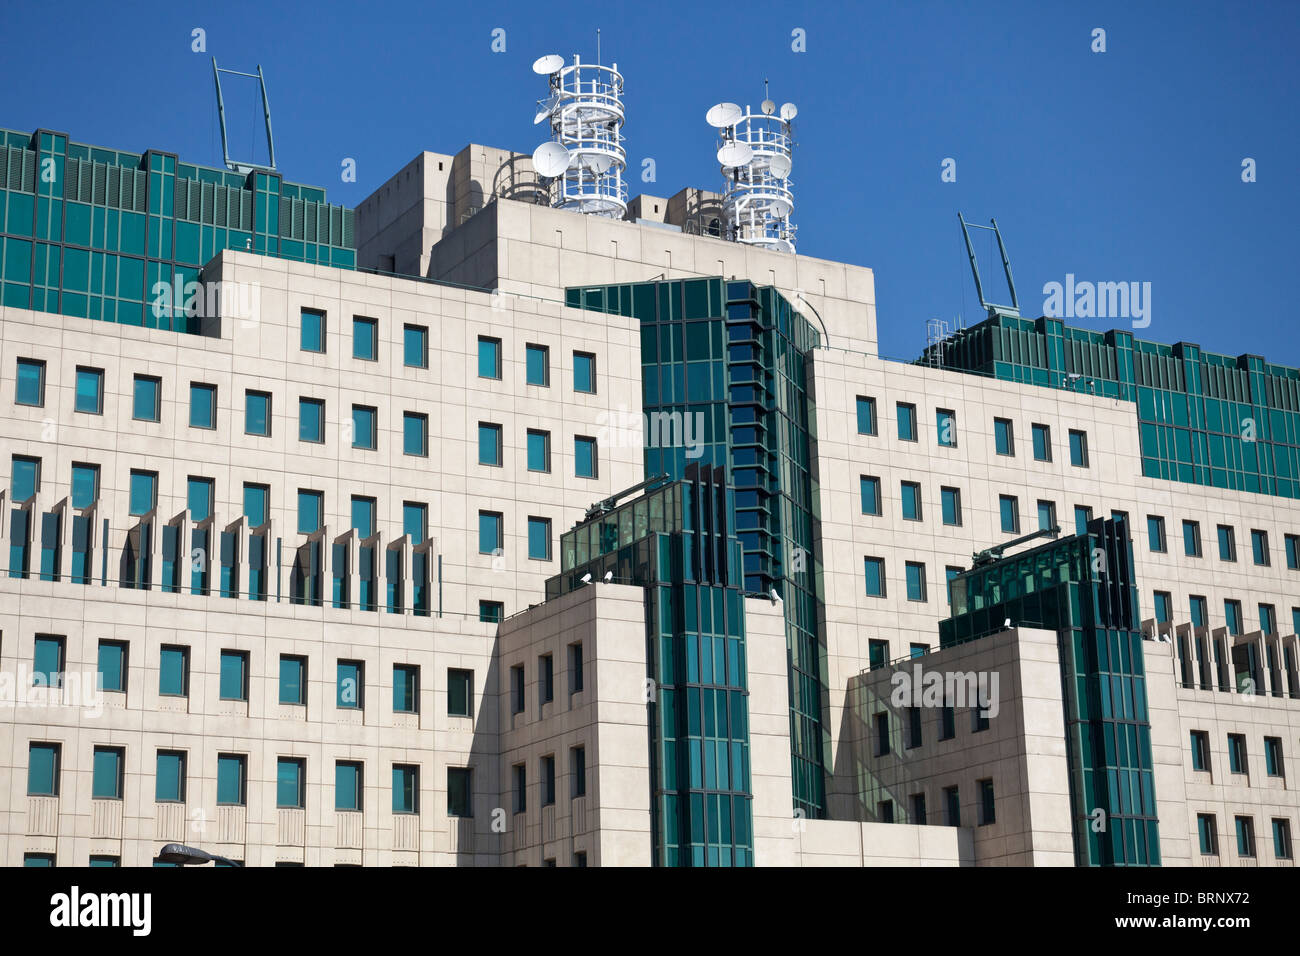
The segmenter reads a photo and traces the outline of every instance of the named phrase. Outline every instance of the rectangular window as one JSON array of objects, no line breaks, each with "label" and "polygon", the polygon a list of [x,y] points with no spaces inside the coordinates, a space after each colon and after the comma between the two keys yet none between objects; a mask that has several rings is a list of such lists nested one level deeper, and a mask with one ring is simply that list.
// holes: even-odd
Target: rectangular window
[{"label": "rectangular window", "polygon": [[1292,845],[1289,820],[1282,818],[1273,818],[1272,825],[1275,858],[1281,860],[1288,860],[1292,858]]},{"label": "rectangular window", "polygon": [[1217,830],[1217,821],[1215,816],[1211,814],[1197,814],[1197,823],[1201,855],[1218,855]]},{"label": "rectangular window", "polygon": [[54,854],[39,853],[24,853],[23,858],[23,866],[35,868],[54,868],[56,859]]},{"label": "rectangular window", "polygon": [[887,799],[877,802],[877,822],[888,824],[894,823],[894,804],[892,800]]},{"label": "rectangular window", "polygon": [[299,809],[305,807],[305,759],[280,757],[277,761],[277,808]]},{"label": "rectangular window", "polygon": [[1045,530],[1056,526],[1055,502],[1040,500],[1037,503],[1037,510],[1038,530]]},{"label": "rectangular window", "polygon": [[502,533],[503,515],[498,512],[479,511],[479,553],[495,555],[503,550],[503,537]]},{"label": "rectangular window", "polygon": [[1050,427],[1043,424],[1031,423],[1031,431],[1034,459],[1038,461],[1050,462],[1052,460],[1051,449]]},{"label": "rectangular window", "polygon": [[403,533],[410,538],[412,545],[422,544],[427,536],[427,506],[421,503],[411,502],[403,502]]},{"label": "rectangular window", "polygon": [[448,816],[457,817],[472,817],[472,771],[468,768],[448,767],[447,772],[447,808]]},{"label": "rectangular window", "polygon": [[427,457],[428,451],[428,418],[426,414],[411,412],[403,412],[403,452],[407,455],[421,457]]},{"label": "rectangular window", "polygon": [[33,686],[63,687],[63,673],[65,665],[65,638],[61,636],[45,635],[37,634],[34,641]]},{"label": "rectangular window", "polygon": [[911,706],[907,708],[908,728],[908,737],[907,746],[911,749],[919,748],[923,744],[922,731],[922,711],[920,707]]},{"label": "rectangular window", "polygon": [[392,813],[418,814],[418,798],[419,788],[418,784],[419,768],[414,765],[394,764],[392,768]]},{"label": "rectangular window", "polygon": [[952,487],[941,487],[941,499],[942,521],[944,525],[953,526],[962,526],[961,496],[960,489]]},{"label": "rectangular window", "polygon": [[189,423],[190,427],[208,429],[216,429],[216,386],[192,382],[190,386],[190,410]]},{"label": "rectangular window", "polygon": [[246,755],[226,754],[218,754],[217,763],[217,805],[246,806],[247,759]]},{"label": "rectangular window", "polygon": [[1228,734],[1229,763],[1230,771],[1235,774],[1247,774],[1247,767],[1246,741],[1244,735],[1238,734]]},{"label": "rectangular window", "polygon": [[944,808],[944,825],[952,827],[960,827],[960,805],[959,790],[957,786],[943,788]]},{"label": "rectangular window", "polygon": [[36,407],[43,407],[45,403],[45,376],[46,362],[39,360],[18,358],[17,364],[15,404]]},{"label": "rectangular window", "polygon": [[156,802],[185,802],[186,780],[186,753],[178,751],[158,750],[156,757],[156,789],[155,798]]},{"label": "rectangular window", "polygon": [[377,337],[377,320],[369,318],[354,316],[353,321],[353,358],[360,360],[373,361],[377,359],[378,352]]},{"label": "rectangular window", "polygon": [[363,708],[364,688],[364,666],[362,661],[338,659],[337,664],[336,693],[336,707],[340,709],[358,710]]},{"label": "rectangular window", "polygon": [[936,428],[938,444],[941,447],[957,447],[957,438],[955,418],[955,412],[947,409],[936,409]]},{"label": "rectangular window", "polygon": [[546,431],[528,429],[527,434],[527,448],[528,470],[534,472],[549,473],[551,469],[550,462],[550,433]]},{"label": "rectangular window", "polygon": [[321,353],[325,353],[325,313],[307,309],[302,309],[300,313],[300,349],[303,351]]},{"label": "rectangular window", "polygon": [[479,618],[480,622],[491,623],[499,623],[503,620],[504,614],[504,606],[503,602],[484,600],[480,600],[479,605]]},{"label": "rectangular window", "polygon": [[584,670],[583,647],[582,642],[578,642],[568,645],[569,671],[569,694],[575,694],[581,692],[584,686]]},{"label": "rectangular window", "polygon": [[174,645],[163,645],[160,649],[160,658],[159,691],[160,696],[171,696],[184,697],[188,696],[189,660],[189,647]]},{"label": "rectangular window", "polygon": [[1300,536],[1292,534],[1285,534],[1284,541],[1287,568],[1293,570],[1300,569]]},{"label": "rectangular window", "polygon": [[1232,526],[1218,525],[1217,530],[1219,552],[1221,561],[1236,562],[1235,539],[1235,531]]},{"label": "rectangular window", "polygon": [[525,813],[527,806],[527,783],[526,766],[523,764],[513,765],[512,773],[513,813]]},{"label": "rectangular window", "polygon": [[871,397],[857,396],[856,400],[857,422],[857,429],[859,434],[875,436],[877,434],[876,415],[876,406],[875,399]]},{"label": "rectangular window", "polygon": [[75,398],[74,411],[92,414],[102,414],[103,398],[103,370],[99,369],[79,366],[76,370]]},{"label": "rectangular window", "polygon": [[917,441],[916,406],[912,403],[896,403],[897,425],[898,439],[906,441]]},{"label": "rectangular window", "polygon": [[1071,462],[1073,466],[1085,468],[1089,467],[1088,445],[1086,432],[1077,430],[1069,430],[1069,437]]},{"label": "rectangular window", "polygon": [[976,702],[971,708],[972,733],[987,731],[990,726],[990,719],[988,711]]},{"label": "rectangular window", "polygon": [[255,483],[244,483],[243,488],[243,514],[247,518],[249,527],[253,529],[261,527],[267,523],[269,516],[269,486]]},{"label": "rectangular window", "polygon": [[1014,442],[1013,423],[1010,419],[994,418],[995,432],[995,446],[997,455],[1014,456]]},{"label": "rectangular window", "polygon": [[955,566],[945,566],[946,602],[951,607],[952,599],[952,581],[961,574],[963,569]]},{"label": "rectangular window", "polygon": [[1076,505],[1074,509],[1075,527],[1075,534],[1080,535],[1087,533],[1087,525],[1092,519],[1092,507]]},{"label": "rectangular window", "polygon": [[366,406],[352,405],[353,433],[352,448],[366,450],[377,450],[377,408]]},{"label": "rectangular window", "polygon": [[1238,857],[1251,858],[1255,856],[1255,844],[1253,828],[1253,817],[1241,816],[1236,816],[1235,821]]},{"label": "rectangular window", "polygon": [[993,782],[990,778],[977,781],[980,797],[980,807],[979,822],[980,826],[990,825],[996,823],[995,808],[995,798]]},{"label": "rectangular window", "polygon": [[541,772],[542,806],[552,805],[556,802],[555,785],[555,755],[546,755],[541,758]]},{"label": "rectangular window", "polygon": [[405,323],[403,333],[403,347],[404,363],[405,367],[422,368],[428,368],[428,330],[426,326]]},{"label": "rectangular window", "polygon": [[395,664],[393,668],[393,700],[392,705],[394,713],[418,714],[419,690],[419,666]]},{"label": "rectangular window", "polygon": [[40,490],[41,482],[41,459],[31,457],[15,455],[12,459],[12,470],[11,491],[12,503],[16,504],[27,501]]},{"label": "rectangular window", "polygon": [[157,502],[157,472],[132,469],[130,473],[130,515],[135,516],[144,516],[155,509]]},{"label": "rectangular window", "polygon": [[246,403],[245,430],[246,434],[265,437],[269,437],[271,433],[271,397],[270,393],[253,390],[246,390]]},{"label": "rectangular window", "polygon": [[300,398],[299,409],[300,426],[299,431],[299,440],[305,442],[324,443],[325,404],[323,400]]},{"label": "rectangular window", "polygon": [[876,744],[875,751],[875,756],[884,756],[890,754],[890,735],[889,716],[888,712],[880,712],[874,715],[875,735]]},{"label": "rectangular window", "polygon": [[1236,636],[1243,633],[1243,620],[1240,601],[1233,599],[1225,599],[1224,603],[1225,613],[1225,622],[1230,635]]},{"label": "rectangular window", "polygon": [[215,493],[213,479],[193,476],[189,476],[187,480],[187,505],[190,515],[191,521],[197,524],[207,520],[213,514]]},{"label": "rectangular window", "polygon": [[887,666],[889,659],[889,641],[880,639],[869,639],[868,643],[869,647],[869,663],[872,670]]},{"label": "rectangular window", "polygon": [[448,669],[448,687],[447,710],[449,716],[464,717],[473,717],[473,671],[461,669]]},{"label": "rectangular window", "polygon": [[1268,776],[1277,777],[1284,777],[1284,771],[1282,741],[1280,737],[1264,737],[1264,750],[1266,761],[1266,772]]},{"label": "rectangular window", "polygon": [[1277,634],[1277,619],[1275,607],[1271,604],[1259,603],[1258,608],[1260,630],[1267,635]]},{"label": "rectangular window", "polygon": [[524,669],[522,665],[516,665],[510,669],[511,700],[512,714],[524,713],[526,700],[525,680]]},{"label": "rectangular window", "polygon": [[54,743],[29,743],[28,796],[59,796],[59,790],[61,745]]},{"label": "rectangular window", "polygon": [[586,796],[586,770],[585,747],[578,746],[570,749],[570,765],[572,777],[571,790],[571,798]]},{"label": "rectangular window", "polygon": [[596,356],[591,353],[580,352],[574,351],[574,392],[595,394],[597,390],[596,367]]},{"label": "rectangular window", "polygon": [[1207,599],[1203,596],[1191,595],[1189,598],[1189,615],[1194,626],[1199,628],[1206,626],[1208,616]]},{"label": "rectangular window", "polygon": [[529,516],[527,520],[528,524],[528,555],[530,559],[549,561],[551,557],[551,519],[542,517]]},{"label": "rectangular window", "polygon": [[865,557],[864,562],[864,570],[866,586],[866,595],[874,597],[885,597],[885,587],[884,562],[883,558],[873,557]]},{"label": "rectangular window", "polygon": [[305,705],[306,671],[307,662],[305,657],[289,655],[281,655],[279,659],[279,688],[278,699],[280,704]]},{"label": "rectangular window", "polygon": [[538,675],[540,703],[544,704],[554,702],[554,664],[552,654],[538,656]]},{"label": "rectangular window", "polygon": [[527,343],[526,348],[526,384],[543,387],[549,387],[549,347]]},{"label": "rectangular window", "polygon": [[940,740],[949,740],[955,738],[955,729],[956,725],[955,714],[955,708],[951,706],[945,706],[940,708]]},{"label": "rectangular window", "polygon": [[497,467],[502,466],[503,460],[502,435],[502,427],[497,424],[478,422],[478,464]]},{"label": "rectangular window", "polygon": [[1185,557],[1202,557],[1202,549],[1199,522],[1184,520],[1182,523],[1184,542]]},{"label": "rectangular window", "polygon": [[926,800],[924,792],[911,795],[910,799],[911,811],[911,818],[910,822],[914,825],[926,825],[927,821],[926,814]]},{"label": "rectangular window", "polygon": [[1014,496],[999,495],[999,505],[1002,533],[1018,533],[1020,529],[1020,523],[1018,505],[1018,498]]},{"label": "rectangular window", "polygon": [[1252,552],[1254,564],[1258,566],[1270,566],[1270,559],[1267,532],[1262,530],[1251,529]]},{"label": "rectangular window", "polygon": [[1154,593],[1154,604],[1157,623],[1170,623],[1172,620],[1172,598],[1171,593],[1158,591]]},{"label": "rectangular window", "polygon": [[99,499],[99,466],[90,464],[73,463],[71,475],[71,503],[73,508],[80,509],[87,508]]},{"label": "rectangular window", "polygon": [[248,700],[248,667],[249,657],[248,652],[223,649],[220,653],[219,693],[220,699],[243,701]]},{"label": "rectangular window", "polygon": [[881,515],[880,484],[879,478],[870,476],[860,476],[860,488],[861,510],[864,515]]},{"label": "rectangular window", "polygon": [[923,602],[927,601],[927,596],[925,576],[925,564],[916,562],[905,562],[905,568],[907,595],[909,601]]},{"label": "rectangular window", "polygon": [[123,799],[124,768],[124,749],[113,747],[94,747],[92,755],[92,799]]},{"label": "rectangular window", "polygon": [[575,436],[574,452],[575,456],[575,476],[582,478],[597,479],[598,471],[598,461],[597,440],[591,437]]},{"label": "rectangular window", "polygon": [[477,340],[478,360],[478,377],[487,379],[500,380],[502,376],[501,357],[501,340],[497,338],[479,336]]},{"label": "rectangular window", "polygon": [[363,766],[360,762],[344,761],[336,761],[335,788],[335,811],[361,811],[363,807]]},{"label": "rectangular window", "polygon": [[922,510],[920,488],[919,483],[904,481],[901,485],[902,513],[905,520],[913,520],[918,521],[922,520]]},{"label": "rectangular window", "polygon": [[103,691],[125,692],[127,685],[127,644],[123,642],[100,640],[98,648],[98,675],[102,682]]},{"label": "rectangular window", "polygon": [[1209,745],[1208,732],[1192,730],[1190,734],[1192,765],[1193,771],[1209,772],[1211,767]]},{"label": "rectangular window", "polygon": [[143,421],[156,422],[160,421],[161,401],[161,378],[136,374],[134,378],[133,387],[133,419]]},{"label": "rectangular window", "polygon": [[321,528],[323,521],[323,492],[299,489],[298,494],[298,519],[297,526],[299,534],[313,534]]},{"label": "rectangular window", "polygon": [[1149,515],[1147,519],[1148,529],[1149,550],[1154,553],[1166,553],[1165,527],[1164,520],[1162,516]]}]

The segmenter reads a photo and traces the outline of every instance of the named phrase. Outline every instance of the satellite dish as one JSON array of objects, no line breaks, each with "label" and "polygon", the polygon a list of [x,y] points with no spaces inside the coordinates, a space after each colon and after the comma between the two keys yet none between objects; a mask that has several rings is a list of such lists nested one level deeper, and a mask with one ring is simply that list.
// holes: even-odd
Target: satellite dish
[{"label": "satellite dish", "polygon": [[779,153],[772,156],[769,164],[769,168],[772,175],[779,179],[784,179],[789,175],[792,165],[792,161],[790,157]]},{"label": "satellite dish", "polygon": [[717,157],[720,164],[725,167],[737,167],[746,165],[753,160],[753,150],[748,144],[734,141],[728,141],[717,151]]},{"label": "satellite dish", "polygon": [[533,64],[532,68],[534,72],[540,75],[546,75],[553,74],[558,71],[563,67],[564,62],[561,56],[554,54],[550,54],[538,58]]},{"label": "satellite dish", "polygon": [[779,115],[782,120],[788,123],[797,116],[798,110],[795,104],[791,102],[787,102],[781,106]]},{"label": "satellite dish", "polygon": [[726,128],[732,126],[742,117],[743,113],[740,107],[733,103],[723,102],[711,107],[706,114],[706,122],[716,128]]},{"label": "satellite dish", "polygon": [[550,109],[546,109],[538,112],[535,116],[534,121],[534,125],[538,125],[550,117],[551,113]]},{"label": "satellite dish", "polygon": [[776,107],[774,102],[768,98],[761,102],[761,110],[766,115],[772,115],[775,111]]},{"label": "satellite dish", "polygon": [[782,219],[788,216],[792,209],[790,202],[784,199],[776,199],[771,204],[770,208],[773,215],[778,219]]},{"label": "satellite dish", "polygon": [[613,157],[607,154],[601,153],[587,153],[582,158],[583,164],[596,173],[601,174],[607,171],[611,166],[613,162]]},{"label": "satellite dish", "polygon": [[570,155],[567,149],[560,143],[551,141],[542,144],[534,151],[533,158],[534,169],[538,175],[549,178],[554,178],[560,176],[568,169],[570,161]]}]

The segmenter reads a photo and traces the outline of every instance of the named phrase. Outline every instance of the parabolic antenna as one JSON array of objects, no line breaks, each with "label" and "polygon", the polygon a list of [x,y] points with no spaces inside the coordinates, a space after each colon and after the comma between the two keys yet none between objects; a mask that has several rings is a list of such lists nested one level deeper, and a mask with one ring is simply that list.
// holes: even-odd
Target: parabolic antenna
[{"label": "parabolic antenna", "polygon": [[728,141],[717,151],[717,157],[720,164],[725,167],[737,167],[747,165],[753,158],[753,152],[751,147],[745,143],[734,141]]},{"label": "parabolic antenna", "polygon": [[532,68],[534,72],[540,75],[547,75],[552,74],[558,71],[563,67],[564,61],[561,56],[554,54],[550,54],[538,58],[533,64]]},{"label": "parabolic antenna", "polygon": [[779,179],[784,179],[789,175],[792,165],[792,160],[788,155],[782,154],[776,154],[772,156],[769,164],[769,168],[772,175]]},{"label": "parabolic antenna", "polygon": [[743,113],[740,107],[734,103],[724,102],[711,107],[706,114],[706,122],[716,128],[726,128],[732,126],[742,117]]},{"label": "parabolic antenna", "polygon": [[781,119],[788,123],[797,116],[798,110],[795,104],[791,102],[787,102],[781,106],[779,114]]},{"label": "parabolic antenna", "polygon": [[588,168],[598,174],[603,173],[609,169],[613,162],[613,156],[601,153],[589,153],[583,155],[583,164]]},{"label": "parabolic antenna", "polygon": [[761,110],[766,115],[773,115],[776,108],[775,103],[769,99],[764,99],[761,104]]},{"label": "parabolic antenna", "polygon": [[570,161],[570,154],[566,147],[558,142],[551,141],[542,144],[534,151],[533,158],[534,169],[538,175],[549,178],[554,178],[560,176],[568,169]]},{"label": "parabolic antenna", "polygon": [[771,210],[774,216],[780,219],[784,218],[789,215],[792,210],[791,204],[786,199],[774,199],[771,204]]},{"label": "parabolic antenna", "polygon": [[538,125],[551,116],[551,109],[545,109],[538,112],[535,116],[534,121],[534,125]]}]

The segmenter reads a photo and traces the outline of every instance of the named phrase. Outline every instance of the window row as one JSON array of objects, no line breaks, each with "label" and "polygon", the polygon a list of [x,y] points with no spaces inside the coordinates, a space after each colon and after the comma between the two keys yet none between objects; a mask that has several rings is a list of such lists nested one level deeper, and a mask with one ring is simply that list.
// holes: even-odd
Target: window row
[{"label": "window row", "polygon": [[[924,743],[922,717],[924,708],[920,706],[907,706],[903,711],[904,748],[910,751],[922,747]],[[892,721],[889,711],[880,711],[873,716],[873,754],[878,757],[889,755],[892,751]],[[957,732],[957,711],[955,705],[938,705],[939,716],[937,740],[941,742],[955,739]],[[971,733],[986,732],[990,727],[990,708],[977,701],[969,709]],[[976,699],[979,691],[972,685],[967,699]]]},{"label": "window row", "polygon": [[[546,653],[538,656],[536,664],[538,708],[555,700],[555,669],[554,654]],[[568,692],[571,697],[585,689],[583,646],[580,641],[567,645]],[[516,664],[509,667],[509,684],[511,715],[518,715],[526,712],[527,688],[525,664]]]},{"label": "window row", "polygon": [[[1255,858],[1257,853],[1254,817],[1249,815],[1233,815],[1237,856],[1243,858]],[[1217,819],[1217,815],[1212,813],[1197,814],[1197,826],[1200,851],[1203,856],[1218,856],[1220,852]],[[1270,818],[1274,857],[1279,860],[1289,860],[1293,858],[1293,847],[1290,821],[1286,818]]]},{"label": "window row", "polygon": [[[1246,633],[1242,602],[1238,599],[1224,599],[1224,621],[1229,634],[1236,636]],[[1196,628],[1211,627],[1207,598],[1202,595],[1189,595],[1189,616],[1191,624]],[[1280,634],[1277,610],[1274,604],[1261,602],[1257,605],[1259,629],[1262,633],[1273,635]],[[1154,591],[1154,613],[1157,624],[1174,624],[1172,592]],[[1291,624],[1292,633],[1300,633],[1300,606],[1291,608],[1292,619]],[[1270,667],[1278,666],[1276,661],[1270,661]]]},{"label": "window row", "polygon": [[[993,779],[986,778],[975,781],[978,792],[977,825],[984,826],[996,823],[996,805]],[[941,788],[942,812],[941,824],[950,827],[962,827],[960,788],[956,785]],[[909,795],[909,807],[910,815],[906,822],[912,825],[932,825],[929,818],[925,791]],[[876,821],[884,823],[894,823],[896,819],[895,807],[892,798],[878,801],[876,808]]]},{"label": "window row", "polygon": [[[1220,561],[1234,563],[1238,560],[1235,526],[1219,523],[1216,527],[1217,548]],[[1204,556],[1202,541],[1201,526],[1199,521],[1184,519],[1182,523],[1183,548],[1185,556],[1199,558]],[[1147,533],[1149,550],[1154,553],[1168,553],[1165,519],[1162,515],[1147,515]],[[1260,529],[1250,529],[1251,554],[1254,565],[1266,567],[1271,566],[1272,560],[1268,531]],[[1283,534],[1284,548],[1287,569],[1300,570],[1300,534]]]},{"label": "window row", "polygon": [[[1249,762],[1246,735],[1230,732],[1227,736],[1228,767],[1231,774],[1249,775]],[[1193,771],[1210,773],[1212,769],[1209,735],[1207,731],[1193,730],[1189,733]],[[1265,771],[1268,777],[1285,778],[1282,738],[1266,735],[1263,740]]]},{"label": "window row", "polygon": [[[904,561],[904,583],[907,600],[915,602],[925,602],[929,601],[926,566],[924,562]],[[884,557],[864,556],[865,593],[869,597],[888,598],[885,562]],[[955,566],[945,566],[945,603],[951,603],[951,581],[965,569]]]}]

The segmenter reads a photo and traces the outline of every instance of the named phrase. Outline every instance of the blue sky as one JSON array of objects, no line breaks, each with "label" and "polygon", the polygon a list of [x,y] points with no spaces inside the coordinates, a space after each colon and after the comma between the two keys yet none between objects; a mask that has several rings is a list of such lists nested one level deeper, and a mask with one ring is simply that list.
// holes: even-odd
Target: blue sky
[{"label": "blue sky", "polygon": [[[453,153],[470,141],[530,152],[540,139],[530,120],[545,83],[529,69],[542,53],[593,55],[599,26],[605,60],[617,60],[627,84],[629,170],[654,157],[658,181],[631,187],[665,197],[688,185],[718,188],[714,135],[702,116],[714,101],[757,102],[769,77],[774,100],[799,104],[794,182],[800,252],[875,269],[881,354],[911,359],[924,344],[926,318],[981,319],[956,216],[984,223],[996,215],[1007,243],[1023,314],[1040,315],[1048,281],[1150,282],[1150,326],[1135,333],[1156,341],[1191,341],[1217,352],[1262,354],[1272,361],[1300,366],[1290,312],[1300,244],[1299,4],[1294,2],[956,3],[688,3],[664,0],[628,5],[525,3],[102,4],[80,3],[5,4],[0,13],[5,58],[0,69],[0,127],[63,129],[75,140],[130,150],[169,149],[188,161],[221,165],[210,62],[251,71],[259,62],[267,75],[279,166],[288,180],[326,186],[333,201],[354,205],[422,149]],[[249,144],[260,120],[252,88],[227,89],[227,110],[236,144]],[[986,286],[1001,275],[983,233],[976,242]],[[356,159],[358,182],[340,182],[341,161]],[[206,30],[206,54],[191,52],[191,29]],[[1127,320],[1079,319],[1087,328],[1127,327]],[[1091,52],[1093,29],[1106,30],[1106,53]],[[1245,157],[1256,160],[1257,182],[1241,182]],[[956,160],[956,182],[941,182],[943,159]],[[506,52],[492,52],[492,30],[505,29]],[[792,51],[794,29],[806,31],[806,52]]]}]

